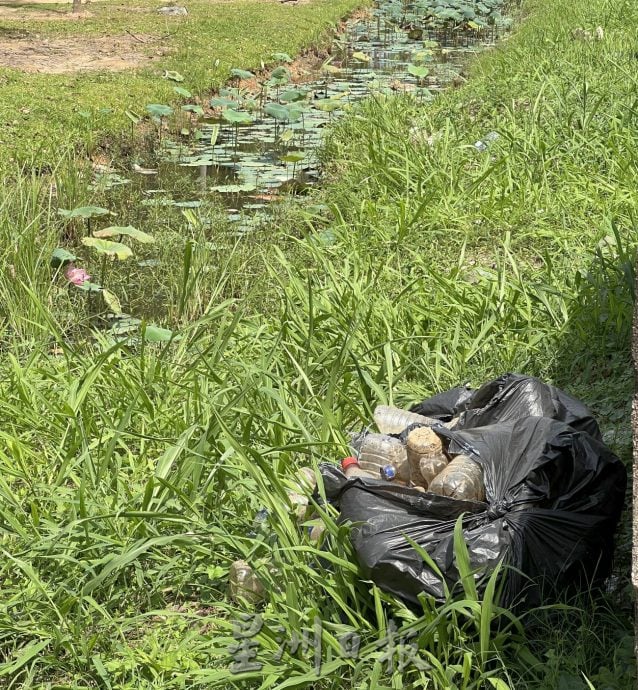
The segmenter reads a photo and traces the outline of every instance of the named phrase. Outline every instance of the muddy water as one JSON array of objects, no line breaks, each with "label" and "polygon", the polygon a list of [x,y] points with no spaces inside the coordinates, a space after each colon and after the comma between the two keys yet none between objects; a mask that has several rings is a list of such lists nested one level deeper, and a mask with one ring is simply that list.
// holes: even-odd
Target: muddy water
[{"label": "muddy water", "polygon": [[[146,204],[196,206],[204,199],[216,198],[227,207],[229,219],[236,222],[238,233],[248,231],[263,218],[271,204],[304,193],[320,180],[321,172],[316,153],[327,127],[364,98],[406,92],[425,104],[439,91],[457,80],[464,66],[480,50],[494,43],[503,28],[497,22],[478,30],[428,27],[427,8],[420,16],[417,7],[406,5],[398,12],[396,3],[381,0],[364,19],[349,21],[332,46],[331,58],[301,83],[293,83],[285,61],[252,92],[235,88],[224,89],[213,102],[213,117],[202,118],[194,131],[180,141],[165,140],[159,152],[159,177],[148,178]],[[180,198],[176,190],[183,196],[186,187],[188,199]]]}]

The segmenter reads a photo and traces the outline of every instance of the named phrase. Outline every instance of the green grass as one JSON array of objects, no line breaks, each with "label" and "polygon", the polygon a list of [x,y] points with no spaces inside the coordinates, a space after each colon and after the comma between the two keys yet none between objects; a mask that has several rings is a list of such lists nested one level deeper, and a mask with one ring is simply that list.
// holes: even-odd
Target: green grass
[{"label": "green grass", "polygon": [[[103,36],[127,37],[129,31],[147,42],[138,45],[143,53],[164,53],[151,67],[120,72],[87,72],[55,75],[31,74],[0,68],[0,170],[7,172],[13,160],[42,168],[53,167],[64,151],[91,152],[99,146],[116,143],[119,133],[131,125],[124,113],[128,109],[144,114],[145,104],[177,100],[172,82],[161,78],[165,70],[176,70],[187,76],[182,86],[203,97],[227,81],[231,68],[258,69],[262,63],[271,64],[273,52],[298,53],[301,49],[323,41],[325,31],[362,3],[356,0],[331,0],[293,6],[275,1],[239,0],[218,3],[213,0],[194,0],[188,4],[189,17],[168,19],[156,13],[157,3],[149,0],[129,1],[120,5],[107,0],[89,3],[90,17],[76,21],[65,19],[16,19],[0,16],[0,35],[26,35],[31,41],[60,37],[81,42],[84,37]],[[68,13],[71,7],[57,5],[60,13]],[[36,11],[48,8],[38,4]]]},{"label": "green grass", "polygon": [[[335,127],[323,153],[330,175],[322,197],[332,208],[324,220],[293,207],[240,243],[219,216],[205,206],[192,213],[140,207],[134,192],[89,193],[86,173],[62,162],[53,172],[56,196],[42,177],[17,177],[0,202],[0,523],[2,530],[0,629],[1,677],[9,687],[179,688],[183,687],[470,688],[632,688],[635,680],[628,563],[631,543],[628,518],[619,529],[615,585],[608,594],[586,593],[555,607],[512,616],[497,606],[497,587],[476,598],[464,572],[465,592],[438,606],[426,600],[418,617],[359,576],[343,527],[324,509],[330,549],[322,554],[296,524],[286,494],[298,466],[334,460],[346,451],[343,430],[365,422],[378,402],[405,405],[464,380],[479,383],[508,369],[537,374],[562,386],[588,403],[601,421],[606,441],[630,465],[632,376],[629,352],[636,245],[636,195],[635,61],[638,8],[599,0],[534,0],[526,3],[520,28],[502,46],[478,60],[466,87],[444,95],[426,109],[403,97],[364,105]],[[118,220],[157,235],[159,267],[146,273],[131,263],[112,267],[109,280],[131,312],[176,330],[182,338],[170,343],[115,344],[89,327],[103,307],[70,290],[48,265],[54,246],[78,246],[84,227],[63,225],[55,210],[93,202],[118,210]],[[258,642],[263,669],[232,677],[228,649],[243,608],[226,598],[227,567],[238,557],[248,559],[268,586]],[[410,665],[389,672],[380,643],[391,629],[395,619],[399,638],[414,634],[427,670]],[[289,650],[295,635],[312,642],[318,616],[324,663],[317,678],[311,649]],[[254,512],[269,507],[274,540],[249,537]],[[358,661],[338,654],[340,637],[355,632],[362,637]],[[605,28],[603,42],[574,41],[572,28]],[[491,129],[502,135],[483,155],[472,144]],[[458,538],[457,563],[464,563],[463,542]],[[91,273],[101,266],[82,254]],[[285,644],[280,662],[272,657]]]}]

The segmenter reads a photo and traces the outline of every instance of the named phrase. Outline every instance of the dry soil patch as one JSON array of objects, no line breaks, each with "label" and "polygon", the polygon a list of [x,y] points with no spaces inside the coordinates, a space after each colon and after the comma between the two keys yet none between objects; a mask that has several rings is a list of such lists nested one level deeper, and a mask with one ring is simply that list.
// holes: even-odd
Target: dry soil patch
[{"label": "dry soil patch", "polygon": [[85,71],[119,71],[150,66],[167,53],[166,49],[159,49],[151,53],[146,51],[141,41],[150,37],[134,37],[125,35],[119,36],[45,39],[47,38],[24,37],[7,39],[0,39],[0,67],[6,67],[27,72],[58,74]]}]

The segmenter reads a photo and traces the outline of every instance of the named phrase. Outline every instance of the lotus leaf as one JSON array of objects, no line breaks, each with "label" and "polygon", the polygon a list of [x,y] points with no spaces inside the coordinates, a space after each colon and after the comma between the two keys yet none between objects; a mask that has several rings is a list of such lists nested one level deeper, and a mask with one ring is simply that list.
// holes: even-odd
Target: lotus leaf
[{"label": "lotus leaf", "polygon": [[137,229],[132,226],[112,226],[93,232],[93,236],[101,239],[120,236],[128,236],[144,244],[149,244],[155,241],[153,236]]},{"label": "lotus leaf", "polygon": [[233,68],[231,71],[231,76],[241,79],[250,79],[254,77],[253,73],[249,71],[237,68]]},{"label": "lotus leaf", "polygon": [[117,296],[112,292],[103,288],[102,293],[102,297],[104,301],[107,306],[113,313],[117,315],[122,313],[122,308],[119,300]]},{"label": "lotus leaf", "polygon": [[172,115],[174,111],[170,106],[162,104],[148,104],[145,109],[154,117],[160,118]]},{"label": "lotus leaf", "polygon": [[174,92],[181,96],[185,98],[191,98],[192,96],[191,92],[181,87],[176,86],[174,87],[173,88]]},{"label": "lotus leaf", "polygon": [[115,257],[119,260],[124,260],[132,256],[133,252],[128,246],[118,242],[114,242],[94,237],[86,237],[82,239],[82,243],[86,246],[95,249],[98,253],[110,256]]},{"label": "lotus leaf", "polygon": [[101,207],[91,206],[85,207],[78,207],[71,210],[62,209],[58,209],[58,214],[64,218],[69,220],[79,218],[87,220],[99,216],[108,215],[106,214],[115,215],[107,209]]},{"label": "lotus leaf", "polygon": [[53,268],[57,268],[62,267],[77,260],[77,257],[73,254],[65,249],[61,248],[56,248],[52,253],[50,263]]},{"label": "lotus leaf", "polygon": [[231,109],[223,111],[222,115],[223,119],[230,123],[235,125],[246,124],[252,124],[254,120],[249,113],[238,111]]}]

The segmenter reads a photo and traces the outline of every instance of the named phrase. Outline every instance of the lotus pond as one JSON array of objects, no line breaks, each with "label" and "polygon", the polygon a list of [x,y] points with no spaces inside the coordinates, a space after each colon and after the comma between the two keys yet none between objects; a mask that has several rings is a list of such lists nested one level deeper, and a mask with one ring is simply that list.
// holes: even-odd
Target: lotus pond
[{"label": "lotus pond", "polygon": [[[132,227],[146,213],[145,228],[151,215],[163,224],[171,207],[180,212],[192,226],[203,227],[214,242],[215,224],[222,218],[225,235],[238,240],[273,221],[275,207],[298,202],[312,216],[323,216],[328,211],[305,194],[321,179],[320,148],[328,127],[364,99],[373,99],[380,104],[390,95],[405,93],[417,103],[427,104],[440,90],[464,80],[462,73],[474,54],[495,42],[509,26],[509,19],[501,14],[501,0],[468,5],[458,0],[409,3],[380,0],[361,15],[346,21],[323,56],[313,53],[296,60],[281,52],[271,55],[275,67],[255,73],[236,66],[231,83],[204,104],[183,87],[184,75],[172,70],[163,76],[173,83],[178,105],[147,104],[143,115],[127,110],[133,129],[144,120],[156,129],[155,145],[140,158],[125,162],[131,174],[102,165],[94,166],[92,189],[100,205],[58,210],[71,229],[69,246],[56,249],[51,264],[64,272],[68,281],[87,294],[91,324],[108,328],[112,336],[128,338],[143,322],[136,317],[165,320],[175,310],[170,298],[157,294],[140,307],[128,291],[136,282],[132,272],[151,272],[161,264],[154,251],[154,235]],[[87,226],[79,254],[94,253],[98,260],[89,264],[90,273],[76,265],[77,228]],[[145,326],[147,339],[171,340],[173,331]],[[104,222],[117,215],[116,226]],[[422,133],[405,132],[408,138]]]},{"label": "lotus pond", "polygon": [[[153,159],[137,169],[146,205],[194,207],[213,197],[227,207],[229,220],[236,222],[237,233],[246,232],[263,219],[263,213],[270,203],[304,193],[320,179],[321,167],[316,153],[326,127],[363,98],[379,98],[405,92],[426,103],[441,89],[462,80],[463,67],[477,51],[492,44],[509,25],[509,19],[501,14],[502,0],[468,4],[457,0],[409,3],[394,1],[377,3],[362,17],[348,21],[334,40],[327,59],[317,57],[312,67],[296,77],[292,57],[281,53],[272,55],[278,66],[259,75],[239,67],[233,70],[234,82],[204,105],[195,102],[191,94],[177,83],[183,79],[177,72],[165,75],[176,82],[175,91],[184,101],[181,116],[189,121],[170,136],[161,137],[166,118],[176,118],[175,108],[160,104],[151,104],[145,109],[158,128],[160,142]],[[129,182],[110,171],[98,175],[97,186],[109,186]],[[129,113],[134,122],[140,116]]]}]

